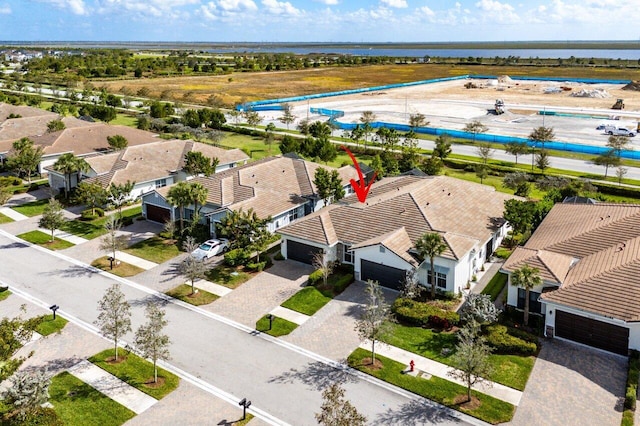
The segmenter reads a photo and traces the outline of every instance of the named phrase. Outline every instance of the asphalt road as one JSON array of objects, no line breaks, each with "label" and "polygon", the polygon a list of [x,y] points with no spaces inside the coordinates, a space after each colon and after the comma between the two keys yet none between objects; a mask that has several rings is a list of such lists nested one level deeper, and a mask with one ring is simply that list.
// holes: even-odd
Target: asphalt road
[{"label": "asphalt road", "polygon": [[[368,419],[371,424],[397,425],[448,424],[475,424],[482,423],[462,415],[458,418],[452,417],[449,410],[375,380],[345,373],[312,354],[263,336],[208,313],[180,304],[165,302],[166,316],[169,323],[166,330],[171,339],[171,365],[228,393],[230,398],[237,401],[244,397],[253,401],[253,407],[272,416],[271,422],[275,424],[316,425],[314,414],[321,406],[321,389],[337,378],[344,378],[348,398]],[[97,318],[97,304],[107,288],[116,280],[108,275],[91,272],[84,266],[44,249],[22,244],[0,230],[0,280],[18,290],[38,299],[46,304],[58,304],[62,315],[68,315],[90,324]],[[122,289],[132,307],[132,327],[134,331],[144,320],[144,305],[150,300],[161,300],[149,290],[123,279]],[[131,343],[134,334],[130,333],[124,338]]]}]

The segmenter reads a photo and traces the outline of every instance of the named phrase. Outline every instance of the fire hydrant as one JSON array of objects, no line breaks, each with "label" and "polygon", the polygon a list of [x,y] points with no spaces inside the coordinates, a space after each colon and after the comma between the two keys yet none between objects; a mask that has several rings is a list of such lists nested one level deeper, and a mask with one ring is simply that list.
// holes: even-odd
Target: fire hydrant
[{"label": "fire hydrant", "polygon": [[410,370],[408,371],[413,372],[414,370],[414,368],[415,364],[413,360],[411,360],[409,364]]}]

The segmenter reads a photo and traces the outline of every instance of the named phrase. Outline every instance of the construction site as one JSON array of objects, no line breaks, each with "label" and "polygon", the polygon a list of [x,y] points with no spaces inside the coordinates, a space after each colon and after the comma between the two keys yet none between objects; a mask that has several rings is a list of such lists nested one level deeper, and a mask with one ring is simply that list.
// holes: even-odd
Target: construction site
[{"label": "construction site", "polygon": [[[604,147],[611,133],[604,129],[625,128],[632,132],[627,136],[636,136],[640,120],[640,84],[636,82],[566,81],[559,79],[535,80],[515,79],[505,75],[496,77],[473,77],[431,82],[402,87],[363,91],[358,93],[318,95],[301,99],[286,100],[296,118],[296,124],[302,119],[327,120],[326,110],[336,112],[334,116],[337,125],[345,130],[358,124],[364,111],[374,112],[375,122],[406,127],[412,114],[423,113],[430,129],[460,131],[469,123],[478,120],[487,127],[487,134],[526,139],[533,129],[542,126],[553,128],[556,142]],[[277,122],[283,112],[266,108],[260,112],[265,123],[272,122],[281,127],[282,123]],[[631,138],[631,147],[640,142],[639,138]]]}]

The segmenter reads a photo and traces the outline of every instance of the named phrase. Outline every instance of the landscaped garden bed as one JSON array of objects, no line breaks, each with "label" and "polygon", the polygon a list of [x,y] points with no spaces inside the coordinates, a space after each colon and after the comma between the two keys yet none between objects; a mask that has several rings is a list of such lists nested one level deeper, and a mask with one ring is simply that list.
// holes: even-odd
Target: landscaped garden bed
[{"label": "landscaped garden bed", "polygon": [[219,296],[201,289],[196,289],[196,293],[192,292],[192,287],[186,284],[182,284],[166,292],[167,295],[173,297],[182,301],[196,306],[205,305],[213,302],[219,298]]},{"label": "landscaped garden bed", "polygon": [[134,265],[124,262],[117,260],[113,263],[113,268],[111,268],[111,262],[108,256],[103,256],[93,261],[90,265],[120,277],[130,277],[138,274],[145,271],[143,269]]},{"label": "landscaped garden bed", "polygon": [[52,250],[62,250],[74,246],[74,244],[70,242],[54,237],[54,241],[51,241],[51,236],[43,232],[36,230],[17,235],[17,237],[29,242],[46,248]]}]

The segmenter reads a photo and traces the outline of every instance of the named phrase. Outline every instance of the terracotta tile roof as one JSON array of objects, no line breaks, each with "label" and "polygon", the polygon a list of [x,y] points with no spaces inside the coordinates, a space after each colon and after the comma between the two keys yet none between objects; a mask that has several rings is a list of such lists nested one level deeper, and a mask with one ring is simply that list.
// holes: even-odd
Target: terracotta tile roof
[{"label": "terracotta tile roof", "polygon": [[[543,293],[541,299],[610,317],[628,321],[640,321],[640,282],[638,278],[640,271],[640,205],[616,204],[556,204],[527,243],[524,248],[516,250],[505,266],[528,263],[524,252],[548,253],[546,264],[552,263],[548,260],[553,255],[565,256],[564,264],[551,267],[562,283],[559,289]],[[577,259],[562,278],[562,267],[566,267],[566,260],[570,257]],[[541,258],[537,255],[533,260]]]},{"label": "terracotta tile roof", "polygon": [[552,282],[559,284],[564,281],[573,263],[576,259],[571,256],[544,250],[539,250],[522,247],[517,247],[501,269],[512,272],[526,264],[539,270],[539,274],[545,281]]},{"label": "terracotta tile roof", "polygon": [[479,242],[488,240],[496,229],[504,223],[502,216],[505,200],[513,197],[506,194],[498,193],[492,188],[443,176],[432,177],[402,176],[393,178],[386,178],[374,184],[365,203],[361,203],[354,197],[345,200],[304,218],[278,231],[283,234],[306,239],[324,244],[329,239],[313,218],[318,215],[328,215],[335,231],[338,240],[348,244],[357,245],[369,240],[378,240],[383,236],[404,226],[405,232],[413,243],[426,232],[436,231],[443,234],[449,247],[444,256],[456,259],[463,255]]}]

